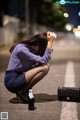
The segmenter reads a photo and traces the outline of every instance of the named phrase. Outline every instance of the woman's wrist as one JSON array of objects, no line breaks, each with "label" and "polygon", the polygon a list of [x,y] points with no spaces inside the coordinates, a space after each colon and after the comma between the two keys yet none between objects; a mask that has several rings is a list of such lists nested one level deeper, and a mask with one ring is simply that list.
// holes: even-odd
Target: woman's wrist
[{"label": "woman's wrist", "polygon": [[54,42],[57,36],[54,32],[47,32],[48,45],[46,46],[51,49],[52,49]]},{"label": "woman's wrist", "polygon": [[53,41],[48,41],[48,43],[47,47],[51,49],[52,49],[53,45]]}]

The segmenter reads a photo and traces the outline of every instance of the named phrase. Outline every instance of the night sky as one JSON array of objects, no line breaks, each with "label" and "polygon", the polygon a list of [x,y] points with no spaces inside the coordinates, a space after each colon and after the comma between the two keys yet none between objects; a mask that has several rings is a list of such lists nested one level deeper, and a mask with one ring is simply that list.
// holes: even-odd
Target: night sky
[{"label": "night sky", "polygon": [[77,4],[73,5],[75,4],[70,5],[72,4],[68,5],[70,4],[66,5],[65,6],[69,14],[69,18],[70,22],[71,23],[75,26],[73,27],[78,27],[76,26],[80,25],[80,15],[79,17],[78,12],[80,12],[80,4]]}]

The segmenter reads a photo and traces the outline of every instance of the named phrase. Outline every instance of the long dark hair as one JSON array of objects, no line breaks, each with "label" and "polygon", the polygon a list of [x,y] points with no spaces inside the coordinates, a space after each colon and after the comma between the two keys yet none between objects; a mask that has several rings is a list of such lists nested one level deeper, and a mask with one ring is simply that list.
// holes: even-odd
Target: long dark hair
[{"label": "long dark hair", "polygon": [[17,43],[12,45],[9,51],[10,51],[11,54],[12,52],[16,46],[17,45],[21,43],[22,44],[28,44],[30,46],[35,45],[39,45],[39,50],[37,54],[41,55],[41,57],[44,53],[47,46],[48,41],[47,38],[47,33],[46,32],[44,33],[38,34],[30,37],[27,39],[26,37],[25,40],[23,40]]}]

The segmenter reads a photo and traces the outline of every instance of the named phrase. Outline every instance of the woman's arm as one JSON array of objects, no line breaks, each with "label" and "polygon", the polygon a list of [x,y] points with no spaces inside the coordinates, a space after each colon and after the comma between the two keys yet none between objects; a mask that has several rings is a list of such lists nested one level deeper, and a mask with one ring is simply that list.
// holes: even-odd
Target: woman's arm
[{"label": "woman's arm", "polygon": [[38,63],[44,64],[48,63],[51,58],[52,49],[46,48],[45,52],[43,56],[36,55],[29,51],[29,49],[19,44],[18,47],[19,47],[17,55],[20,60],[20,61],[25,62],[28,60],[31,61],[36,62],[40,62]]},{"label": "woman's arm", "polygon": [[44,64],[48,63],[51,58],[52,48],[55,37],[55,33],[48,32],[47,35],[48,40],[48,44],[43,56],[36,55],[29,51],[30,50],[22,45],[17,45],[19,46],[18,53],[19,54],[17,54],[20,60],[24,62],[24,61],[29,60],[34,62],[38,62],[42,64]]},{"label": "woman's arm", "polygon": [[57,36],[54,32],[47,32],[48,43],[47,48],[48,48],[52,49],[54,42]]}]

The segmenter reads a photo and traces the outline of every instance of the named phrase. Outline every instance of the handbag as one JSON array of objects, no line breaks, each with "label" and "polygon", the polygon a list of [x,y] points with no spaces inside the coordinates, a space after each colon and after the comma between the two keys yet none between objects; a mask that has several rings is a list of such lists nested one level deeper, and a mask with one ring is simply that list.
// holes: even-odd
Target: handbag
[{"label": "handbag", "polygon": [[58,100],[62,101],[66,101],[79,102],[80,100],[80,88],[70,87],[58,87],[58,92],[57,90],[58,94]]}]

